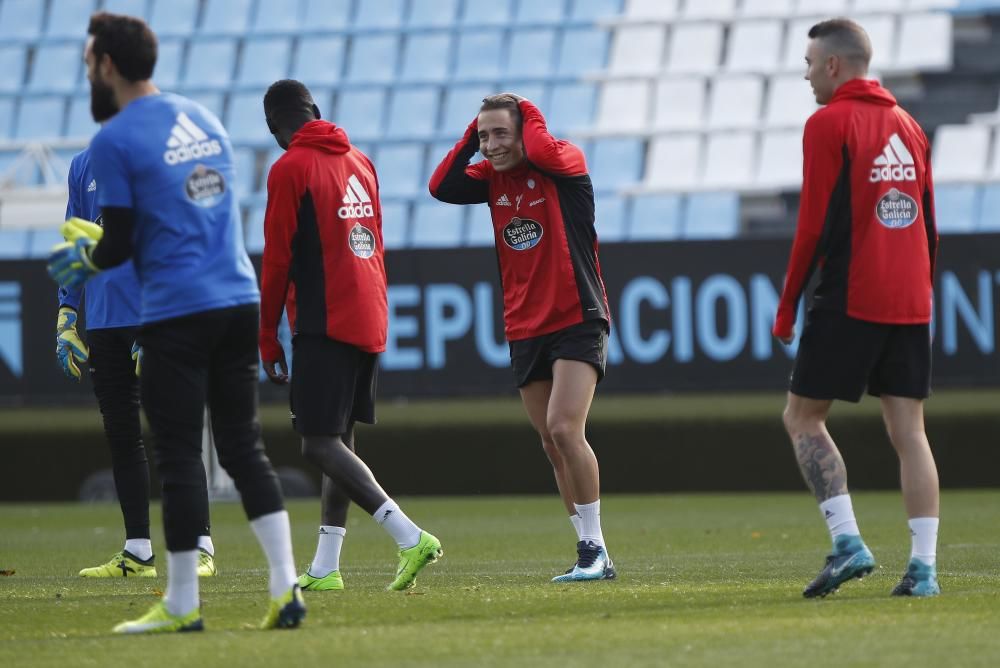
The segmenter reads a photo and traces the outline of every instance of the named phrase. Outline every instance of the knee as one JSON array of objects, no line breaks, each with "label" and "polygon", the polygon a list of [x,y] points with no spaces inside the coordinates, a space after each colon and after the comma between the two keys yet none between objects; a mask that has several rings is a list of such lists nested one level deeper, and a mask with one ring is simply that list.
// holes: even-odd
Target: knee
[{"label": "knee", "polygon": [[561,417],[554,417],[548,421],[547,428],[556,449],[563,451],[573,447],[583,440],[583,431],[582,426],[577,424],[575,421]]},{"label": "knee", "polygon": [[813,433],[822,428],[825,422],[825,415],[803,410],[790,403],[784,409],[782,416],[784,426],[788,434],[793,437],[798,434],[805,433]]},{"label": "knee", "polygon": [[338,446],[345,447],[339,437],[303,437],[302,442],[302,455],[307,461],[316,466],[321,467],[322,463],[329,458],[332,449]]},{"label": "knee", "polygon": [[553,467],[557,471],[563,469],[564,460],[550,434],[546,433],[542,435],[542,446],[545,453]]}]

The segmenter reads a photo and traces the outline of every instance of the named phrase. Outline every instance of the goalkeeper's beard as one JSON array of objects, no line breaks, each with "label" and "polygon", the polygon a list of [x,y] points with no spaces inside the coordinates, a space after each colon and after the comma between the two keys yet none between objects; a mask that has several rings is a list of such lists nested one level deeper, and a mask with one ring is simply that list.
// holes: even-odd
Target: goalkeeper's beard
[{"label": "goalkeeper's beard", "polygon": [[98,123],[103,123],[118,113],[119,109],[114,97],[114,92],[112,88],[102,82],[93,81],[91,84],[91,111],[94,121]]}]

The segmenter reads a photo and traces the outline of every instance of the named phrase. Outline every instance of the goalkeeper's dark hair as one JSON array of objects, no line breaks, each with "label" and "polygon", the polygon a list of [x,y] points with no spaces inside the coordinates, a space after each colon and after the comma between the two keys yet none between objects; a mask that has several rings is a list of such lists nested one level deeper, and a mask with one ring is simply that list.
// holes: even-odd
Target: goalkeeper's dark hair
[{"label": "goalkeeper's dark hair", "polygon": [[489,96],[483,99],[480,111],[502,110],[507,110],[510,114],[518,131],[522,131],[523,120],[518,99],[509,94],[503,93]]},{"label": "goalkeeper's dark hair", "polygon": [[263,100],[264,111],[269,127],[273,133],[275,127],[299,127],[306,122],[320,118],[320,112],[308,88],[300,81],[289,79],[285,79],[274,82],[268,89]]},{"label": "goalkeeper's dark hair", "polygon": [[808,33],[808,38],[822,40],[827,54],[840,56],[867,71],[872,57],[872,47],[870,39],[863,27],[854,21],[846,18],[835,18],[820,22],[812,26]]},{"label": "goalkeeper's dark hair", "polygon": [[144,21],[136,17],[105,12],[97,12],[91,16],[87,33],[94,37],[91,50],[97,60],[107,54],[122,77],[133,83],[151,79],[158,56],[158,45],[156,36]]}]

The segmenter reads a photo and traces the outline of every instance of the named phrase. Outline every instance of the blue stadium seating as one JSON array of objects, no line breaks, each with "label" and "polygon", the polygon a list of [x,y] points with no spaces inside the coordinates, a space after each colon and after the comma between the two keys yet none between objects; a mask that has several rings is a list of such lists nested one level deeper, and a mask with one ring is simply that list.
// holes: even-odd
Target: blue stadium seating
[{"label": "blue stadium seating", "polygon": [[263,226],[266,210],[264,205],[260,204],[251,208],[246,218],[244,225],[244,235],[246,250],[252,254],[259,254],[263,252],[264,244],[264,233]]},{"label": "blue stadium seating", "polygon": [[246,34],[249,26],[251,0],[205,0],[204,12],[199,33],[207,35],[226,35],[237,36]]},{"label": "blue stadium seating", "polygon": [[291,51],[291,40],[284,37],[264,37],[245,40],[237,73],[236,84],[242,87],[251,87],[256,90],[263,91],[276,80],[288,78]]},{"label": "blue stadium seating", "polygon": [[976,185],[966,184],[938,184],[935,188],[935,204],[937,229],[941,234],[974,232],[976,227],[980,192]]},{"label": "blue stadium seating", "polygon": [[594,22],[614,17],[620,14],[622,7],[622,0],[572,0],[570,15],[570,20],[585,22]]},{"label": "blue stadium seating", "polygon": [[421,176],[422,186],[421,193],[428,192],[426,190],[433,172],[458,140],[458,135],[452,140],[445,140],[432,143],[429,147],[426,153],[425,160]]},{"label": "blue stadium seating", "polygon": [[341,31],[347,28],[351,11],[352,0],[304,0],[304,5],[302,9],[300,31]]},{"label": "blue stadium seating", "polygon": [[27,257],[36,259],[43,258],[48,258],[52,251],[52,247],[64,241],[63,237],[57,228],[50,228],[49,227],[34,230],[30,237],[28,246]]},{"label": "blue stadium seating", "polygon": [[1000,184],[988,184],[982,188],[979,210],[977,230],[985,232],[1000,232]]},{"label": "blue stadium seating", "polygon": [[403,25],[403,13],[405,5],[403,0],[365,0],[357,5],[353,26],[357,30],[378,30],[397,29]]},{"label": "blue stadium seating", "polygon": [[516,76],[524,78],[544,78],[549,76],[554,70],[555,38],[556,34],[554,30],[546,28],[518,30],[510,36],[506,72],[508,76]]},{"label": "blue stadium seating", "polygon": [[29,140],[55,139],[61,137],[66,106],[64,96],[39,96],[37,97],[22,97],[13,135],[14,139]]},{"label": "blue stadium seating", "polygon": [[496,80],[500,79],[502,56],[504,49],[504,33],[496,30],[475,30],[460,33],[457,47],[454,76],[456,80],[469,81]]},{"label": "blue stadium seating", "polygon": [[624,241],[625,237],[627,220],[626,215],[626,200],[618,195],[600,195],[595,198],[595,227],[598,237],[599,243]]},{"label": "blue stadium seating", "polygon": [[272,165],[285,153],[280,147],[275,146],[266,155],[264,168],[261,174],[260,183],[258,189],[261,193],[265,193],[266,191],[268,175]]},{"label": "blue stadium seating", "polygon": [[68,118],[66,126],[65,137],[76,139],[90,139],[100,127],[93,119],[90,108],[90,95],[80,95],[70,99]]},{"label": "blue stadium seating", "polygon": [[606,31],[592,28],[571,28],[562,32],[556,68],[557,75],[577,77],[605,69],[607,62],[609,36]]},{"label": "blue stadium seating", "polygon": [[464,0],[461,16],[461,24],[468,26],[477,26],[484,25],[503,26],[508,24],[512,18],[512,0]]},{"label": "blue stadium seating", "polygon": [[138,17],[143,19],[147,19],[149,15],[148,10],[148,4],[147,0],[103,0],[102,9],[109,12],[119,14],[124,14]]},{"label": "blue stadium seating", "polygon": [[548,98],[549,86],[543,83],[535,81],[534,82],[514,81],[504,81],[498,88],[498,90],[513,92],[529,100],[542,110],[543,114],[548,107]]},{"label": "blue stadium seating", "polygon": [[24,47],[19,45],[2,45],[0,49],[0,93],[17,93],[21,91],[24,81],[26,60],[26,51]]},{"label": "blue stadium seating", "polygon": [[399,37],[394,34],[372,34],[370,35],[356,35],[352,37],[348,61],[346,81],[356,83],[388,83],[394,80],[399,49]]},{"label": "blue stadium seating", "polygon": [[233,153],[233,157],[235,173],[235,181],[231,186],[235,195],[238,200],[242,200],[251,195],[254,191],[254,181],[256,162],[256,156],[253,149],[246,147],[235,147]]},{"label": "blue stadium seating", "polygon": [[366,140],[377,139],[382,136],[386,103],[386,90],[375,86],[355,89],[343,89],[338,93],[336,103],[336,110],[332,117],[336,123],[342,126],[353,140]]},{"label": "blue stadium seating", "polygon": [[195,31],[199,5],[198,0],[151,0],[151,6],[149,24],[158,37],[167,36],[189,36]]},{"label": "blue stadium seating", "polygon": [[484,97],[492,93],[496,92],[495,88],[487,84],[467,84],[451,86],[445,91],[444,102],[444,109],[440,129],[442,137],[455,142],[460,138],[471,121],[474,119]]},{"label": "blue stadium seating", "polygon": [[97,3],[93,0],[51,0],[47,25],[45,31],[45,38],[50,39],[69,38],[80,40],[85,37],[90,15],[97,9]]},{"label": "blue stadium seating", "polygon": [[410,247],[417,248],[443,248],[460,246],[464,238],[463,226],[464,222],[465,207],[446,204],[428,198],[415,203],[411,226]]},{"label": "blue stadium seating", "polygon": [[157,86],[163,90],[171,91],[179,85],[183,58],[184,40],[169,39],[160,41],[158,45],[158,55],[153,77]]},{"label": "blue stadium seating", "polygon": [[454,28],[459,4],[459,0],[411,0],[409,13],[407,19],[407,25],[412,28]]},{"label": "blue stadium seating", "polygon": [[468,211],[467,233],[464,245],[478,247],[493,247],[495,243],[495,235],[490,207],[485,204],[476,204],[462,207]]},{"label": "blue stadium seating", "polygon": [[331,86],[340,81],[344,64],[345,41],[343,37],[335,36],[308,36],[300,39],[295,55],[291,71],[291,77],[300,81],[311,87],[317,85]]},{"label": "blue stadium seating", "polygon": [[81,69],[83,49],[82,43],[42,44],[36,49],[28,81],[27,89],[32,93],[53,92],[65,93],[73,91],[77,88]]},{"label": "blue stadium seating", "polygon": [[0,142],[10,139],[14,115],[14,98],[8,97],[0,97]]},{"label": "blue stadium seating", "polygon": [[642,140],[634,138],[615,138],[596,139],[593,143],[593,148],[588,154],[588,166],[595,191],[617,190],[628,186],[637,184],[640,180],[644,154],[644,148]]},{"label": "blue stadium seating", "polygon": [[392,93],[388,111],[388,120],[385,137],[397,139],[430,139],[436,130],[440,96],[437,88],[421,87],[423,88],[398,88]]},{"label": "blue stadium seating", "polygon": [[224,90],[231,83],[236,60],[236,42],[231,39],[216,39],[193,40],[189,47],[184,76],[182,80],[184,88],[202,88],[216,90]]},{"label": "blue stadium seating", "polygon": [[632,199],[630,218],[628,230],[628,239],[634,241],[678,239],[681,235],[682,219],[682,196],[677,194],[650,194],[637,196]]},{"label": "blue stadium seating", "polygon": [[259,92],[233,93],[229,98],[224,125],[229,133],[232,142],[258,146],[266,145],[272,140],[272,136],[267,127],[264,115],[262,101],[263,95]]},{"label": "blue stadium seating", "polygon": [[407,82],[445,82],[449,75],[451,55],[453,44],[452,33],[443,31],[433,32],[412,33],[407,36],[403,51],[402,68],[400,75],[400,81]]},{"label": "blue stadium seating", "polygon": [[21,42],[34,41],[41,35],[42,24],[45,10],[45,3],[38,0],[4,0],[0,6],[0,41],[17,41]]},{"label": "blue stadium seating", "polygon": [[523,0],[518,3],[514,21],[518,24],[529,24],[556,25],[560,24],[565,20],[566,0],[548,0],[544,1],[532,0]]},{"label": "blue stadium seating", "polygon": [[409,241],[408,231],[409,227],[409,203],[405,201],[390,201],[381,201],[382,211],[382,229],[383,245],[386,250],[393,250],[406,248]]},{"label": "blue stadium seating", "polygon": [[[27,256],[30,242],[30,231],[26,229],[14,229],[0,228],[0,259],[21,259]],[[3,166],[0,162],[0,174],[3,170]]]},{"label": "blue stadium seating", "polygon": [[278,2],[265,0],[257,2],[251,25],[252,32],[257,34],[268,33],[290,34],[299,29],[300,23],[301,4],[299,0],[285,0]]},{"label": "blue stadium seating", "polygon": [[564,133],[589,126],[593,121],[596,102],[596,89],[592,83],[574,83],[557,84],[552,87],[548,104],[548,110],[542,110],[546,115],[548,126],[555,134]]},{"label": "blue stadium seating", "polygon": [[183,94],[203,106],[219,119],[222,119],[225,106],[225,97],[223,93],[212,90],[204,90],[206,91],[185,92]]},{"label": "blue stadium seating", "polygon": [[683,237],[690,239],[734,238],[739,235],[739,196],[732,192],[709,192],[705,193],[696,193],[688,196],[683,226]]},{"label": "blue stadium seating", "polygon": [[426,183],[422,177],[425,150],[423,144],[417,143],[386,144],[379,147],[373,158],[379,177],[380,195],[387,198],[412,198],[425,191]]}]

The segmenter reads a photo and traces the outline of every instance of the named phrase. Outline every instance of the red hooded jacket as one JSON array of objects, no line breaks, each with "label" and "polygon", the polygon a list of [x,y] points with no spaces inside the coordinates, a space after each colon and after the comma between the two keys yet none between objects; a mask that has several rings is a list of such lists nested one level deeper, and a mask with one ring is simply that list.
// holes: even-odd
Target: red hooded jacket
[{"label": "red hooded jacket", "polygon": [[281,352],[276,332],[286,304],[292,332],[325,336],[372,353],[384,352],[387,333],[387,285],[384,265],[378,180],[371,161],[350,144],[345,131],[326,121],[318,120],[308,123],[295,133],[287,151],[274,163],[268,175],[261,285],[260,353],[264,361],[277,361]]},{"label": "red hooded jacket", "polygon": [[806,123],[803,139],[804,162],[802,191],[797,228],[773,332],[778,337],[792,336],[798,301],[816,264],[821,265],[820,279],[813,296],[812,308],[838,310],[853,318],[877,323],[922,324],[930,322],[932,310],[932,285],[937,243],[929,143],[918,124],[877,81],[856,79],[839,86],[826,108],[818,110]]}]

